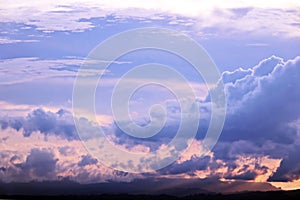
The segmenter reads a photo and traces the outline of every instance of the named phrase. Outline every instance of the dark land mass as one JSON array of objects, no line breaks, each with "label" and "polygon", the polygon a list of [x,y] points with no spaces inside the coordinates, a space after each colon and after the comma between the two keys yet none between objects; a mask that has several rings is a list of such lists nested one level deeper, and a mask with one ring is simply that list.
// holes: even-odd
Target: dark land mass
[{"label": "dark land mass", "polygon": [[293,191],[281,191],[259,192],[249,192],[230,194],[204,194],[190,195],[182,197],[178,197],[169,195],[131,195],[127,194],[111,195],[101,194],[103,195],[65,195],[67,196],[62,195],[40,196],[18,195],[0,195],[0,199],[18,199],[35,200],[39,200],[43,199],[48,200],[54,200],[58,199],[67,200],[98,200],[112,200],[116,199],[121,200],[163,200],[253,200],[266,200],[270,199],[275,200],[299,200],[300,196],[300,190]]},{"label": "dark land mass", "polygon": [[137,179],[130,182],[110,182],[87,184],[82,184],[66,179],[58,181],[31,182],[23,183],[0,183],[0,195],[37,195],[41,196],[46,195],[95,195],[108,194],[112,195],[123,194],[140,195],[138,194],[147,195],[159,195],[163,194],[180,197],[189,195],[198,194],[222,193],[223,194],[250,191],[276,191],[281,189],[275,187],[268,183],[259,183],[243,181],[223,182],[217,179],[182,179],[160,178],[159,179],[153,178],[146,179]]},{"label": "dark land mass", "polygon": [[295,199],[300,200],[300,190],[290,191],[283,191],[275,187],[268,183],[253,183],[245,181],[223,182],[213,179],[141,179],[130,182],[111,182],[88,184],[80,184],[69,180],[53,181],[18,183],[0,183],[0,199],[69,199],[85,199],[90,200],[99,199],[103,200],[120,199],[133,199],[131,200],[140,199],[144,200],[157,199],[175,200],[178,199],[202,199],[206,200],[231,199],[265,199],[285,199]]}]

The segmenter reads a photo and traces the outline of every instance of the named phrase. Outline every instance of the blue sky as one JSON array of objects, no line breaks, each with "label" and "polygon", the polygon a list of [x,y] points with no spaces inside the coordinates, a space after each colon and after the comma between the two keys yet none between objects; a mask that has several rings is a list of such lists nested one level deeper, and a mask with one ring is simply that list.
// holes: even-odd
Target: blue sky
[{"label": "blue sky", "polygon": [[[33,180],[61,180],[63,176],[82,183],[111,181],[132,181],[136,179],[161,178],[216,178],[222,181],[242,181],[270,183],[274,186],[286,189],[299,188],[300,178],[300,161],[297,153],[300,149],[299,81],[300,75],[300,19],[299,14],[300,4],[295,1],[275,1],[271,3],[258,1],[196,1],[190,0],[180,1],[77,1],[52,2],[1,1],[0,34],[0,138],[1,147],[0,181],[9,182],[27,182]],[[100,126],[104,131],[107,139],[117,147],[126,151],[147,153],[165,148],[173,138],[179,126],[184,108],[180,108],[179,100],[165,88],[155,85],[140,88],[132,97],[129,103],[129,110],[132,120],[144,128],[150,121],[148,110],[154,104],[162,104],[166,113],[165,125],[155,136],[145,139],[135,138],[127,134],[118,127],[111,110],[111,101],[113,89],[119,79],[131,69],[139,65],[154,62],[167,65],[184,76],[195,92],[196,99],[183,99],[189,105],[197,105],[201,116],[192,119],[200,123],[194,140],[184,136],[179,145],[181,149],[189,146],[188,150],[169,166],[147,173],[128,173],[124,176],[119,176],[115,169],[107,167],[100,158],[87,151],[80,139],[92,139]],[[104,72],[102,85],[98,85],[95,94],[96,118],[76,119],[85,125],[84,134],[79,137],[72,114],[72,101],[74,82],[84,61],[97,45],[114,35],[133,29],[146,27],[167,28],[182,33],[196,41],[204,48],[219,70],[227,102],[227,114],[221,135],[216,145],[206,156],[202,156],[202,143],[210,121],[211,111],[210,88],[188,62],[175,55],[157,50],[142,50],[129,53],[113,61],[108,70]],[[89,68],[84,76],[87,81],[98,79],[99,72]],[[159,124],[162,116],[161,110],[154,110],[152,119]],[[183,92],[180,82],[169,83]],[[129,121],[123,120],[125,126],[131,127]],[[98,60],[101,65],[112,61]],[[48,172],[43,172],[40,167],[46,167]],[[136,80],[128,80],[128,86]],[[183,130],[189,135],[190,129]]]}]

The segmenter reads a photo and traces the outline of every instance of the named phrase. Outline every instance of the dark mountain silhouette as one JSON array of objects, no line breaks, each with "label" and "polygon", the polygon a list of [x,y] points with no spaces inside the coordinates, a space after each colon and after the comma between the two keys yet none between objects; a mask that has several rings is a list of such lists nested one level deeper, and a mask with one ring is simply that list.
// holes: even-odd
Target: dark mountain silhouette
[{"label": "dark mountain silhouette", "polygon": [[268,183],[260,183],[240,181],[228,182],[223,182],[216,179],[174,179],[166,178],[154,179],[138,179],[131,182],[111,182],[88,184],[80,184],[67,179],[60,181],[55,181],[20,183],[0,183],[0,195],[31,195],[35,196],[54,195],[100,195],[104,194],[115,195],[121,194],[140,195],[160,195],[162,194],[180,197],[198,194],[215,194],[220,193],[225,194],[249,191],[275,191],[279,189]]},{"label": "dark mountain silhouette", "polygon": [[178,197],[169,195],[130,195],[128,194],[110,195],[105,194],[101,195],[49,195],[45,196],[21,195],[0,195],[0,199],[15,199],[38,200],[43,199],[48,200],[63,199],[70,200],[101,200],[112,200],[116,199],[121,200],[163,200],[242,200],[265,200],[269,199],[276,200],[298,200],[300,196],[300,190],[293,191],[280,191],[258,192],[249,192],[230,194],[203,194],[191,195],[182,197]]}]

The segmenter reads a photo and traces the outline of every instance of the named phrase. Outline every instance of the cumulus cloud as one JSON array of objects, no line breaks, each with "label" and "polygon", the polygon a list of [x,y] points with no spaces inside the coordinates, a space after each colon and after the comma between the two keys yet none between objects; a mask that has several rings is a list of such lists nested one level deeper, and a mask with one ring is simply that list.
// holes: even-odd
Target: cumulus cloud
[{"label": "cumulus cloud", "polygon": [[244,76],[249,75],[253,72],[252,71],[251,69],[247,69],[239,68],[232,72],[228,71],[223,72],[222,76],[222,80],[224,84],[229,83],[235,84],[236,81],[240,79],[246,77]]},{"label": "cumulus cloud", "polygon": [[277,65],[284,65],[284,62],[282,58],[278,57],[277,57],[273,55],[273,56],[262,61],[257,65],[254,67],[253,68],[253,75],[259,77],[266,76],[272,72]]},{"label": "cumulus cloud", "polygon": [[[287,61],[275,56],[273,56],[262,61],[256,66],[246,70],[238,69],[233,72],[224,72],[223,76],[229,104],[227,118],[220,140],[214,149],[214,153],[215,157],[226,161],[236,160],[239,155],[258,156],[262,156],[266,155],[275,159],[283,159],[278,170],[269,180],[286,181],[297,180],[299,176],[298,168],[296,162],[299,160],[294,153],[299,140],[298,130],[297,126],[291,126],[292,122],[296,121],[300,118],[299,111],[300,106],[299,102],[300,94],[299,90],[300,86],[299,82],[300,72],[300,57]],[[253,171],[249,171],[241,176],[248,175],[247,177],[254,177],[255,173]]]},{"label": "cumulus cloud", "polygon": [[[298,123],[300,110],[299,100],[300,96],[299,90],[300,86],[298,81],[300,76],[300,58],[296,57],[295,59],[286,61],[276,56],[272,56],[263,60],[254,67],[245,70],[241,68],[231,72],[224,72],[222,76],[224,81],[228,100],[228,113],[226,122],[221,137],[219,141],[213,150],[213,160],[219,160],[224,163],[218,166],[227,168],[225,173],[221,174],[220,177],[230,179],[254,180],[266,173],[269,176],[274,173],[270,180],[292,181],[299,178],[298,165],[296,164],[299,160],[292,152],[296,152],[295,147],[299,142],[298,126],[291,126],[292,122]],[[201,159],[193,156],[191,159],[182,163],[176,163],[165,169],[160,173],[171,174],[178,174],[182,173],[195,172],[197,167],[201,170],[205,170],[200,163]],[[252,164],[247,167],[237,163],[241,156],[251,158],[262,158],[266,157],[277,163],[282,159],[281,164],[277,172],[273,164]],[[205,113],[204,116],[209,117],[209,108],[200,110]],[[217,164],[211,161],[206,168],[212,167]],[[178,106],[173,106],[171,110],[176,110]],[[175,127],[169,127],[170,131],[175,130]],[[202,107],[208,106],[200,101]],[[266,180],[267,176],[262,179]],[[256,162],[260,163],[259,159]]]},{"label": "cumulus cloud", "polygon": [[[0,131],[0,180],[3,182],[22,182],[50,180],[60,181],[66,179],[82,183],[104,182],[108,180],[113,181],[129,181],[140,176],[138,175],[119,172],[105,166],[94,157],[87,152],[81,141],[75,140],[68,140],[53,134],[48,136],[47,140],[44,140],[44,135],[39,132],[32,133],[29,137],[24,137],[22,131],[22,130],[17,131],[11,128],[9,128]],[[2,139],[6,138],[4,142]]]},{"label": "cumulus cloud", "polygon": [[252,69],[252,73],[243,77],[238,77],[234,83],[227,83],[226,86],[229,106],[227,119],[221,139],[225,141],[244,140],[248,139],[254,142],[264,142],[270,140],[279,143],[289,144],[293,142],[296,136],[296,130],[288,125],[289,123],[299,118],[299,100],[300,95],[299,90],[299,83],[298,79],[300,75],[299,67],[300,63],[300,57],[284,62],[279,58],[274,57],[274,56],[261,62]]},{"label": "cumulus cloud", "polygon": [[33,177],[41,178],[50,180],[56,177],[56,175],[55,170],[58,159],[54,158],[54,154],[53,153],[46,150],[34,149],[32,149],[30,153],[27,157],[25,163],[20,164],[16,167],[20,167],[23,171],[24,173],[28,173]]},{"label": "cumulus cloud", "polygon": [[[297,152],[297,146],[299,143],[299,102],[300,95],[299,90],[300,86],[298,81],[300,76],[300,58],[296,57],[295,59],[286,61],[276,56],[272,56],[269,58],[265,59],[255,66],[246,70],[241,68],[231,72],[225,72],[221,75],[225,85],[228,101],[228,112],[226,122],[221,136],[217,144],[213,150],[213,155],[210,161],[205,168],[201,168],[201,158],[197,157],[192,157],[183,163],[175,163],[168,168],[164,169],[161,173],[177,174],[190,172],[195,175],[196,167],[203,171],[210,168],[216,170],[223,168],[223,172],[214,174],[221,178],[230,179],[254,180],[258,179],[267,180],[269,175],[271,181],[290,181],[299,179],[299,167],[297,163],[299,159],[294,152]],[[238,162],[242,158],[254,159],[253,163],[245,165]],[[209,117],[209,108],[201,110],[205,117]],[[205,108],[206,104],[199,102],[201,106]]]},{"label": "cumulus cloud", "polygon": [[56,180],[57,177],[56,172],[56,166],[58,159],[54,155],[52,151],[45,149],[32,148],[26,158],[24,162],[17,155],[13,155],[10,159],[9,163],[5,163],[1,162],[0,165],[6,164],[6,167],[2,167],[2,173],[0,173],[1,180],[10,182],[12,180],[22,182],[26,182],[32,180]]},{"label": "cumulus cloud", "polygon": [[38,131],[46,136],[50,134],[54,134],[67,139],[71,140],[78,139],[78,137],[71,113],[62,109],[54,113],[50,111],[47,112],[42,109],[35,109],[25,117],[11,118],[5,118],[0,121],[1,127],[3,129],[10,127],[18,131],[22,129],[24,132],[24,136],[29,137],[33,132]]}]

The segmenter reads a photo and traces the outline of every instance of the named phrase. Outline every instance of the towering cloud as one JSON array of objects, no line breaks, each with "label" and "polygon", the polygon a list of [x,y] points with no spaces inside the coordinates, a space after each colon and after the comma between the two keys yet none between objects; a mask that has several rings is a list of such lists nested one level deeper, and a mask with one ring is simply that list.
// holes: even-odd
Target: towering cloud
[{"label": "towering cloud", "polygon": [[227,91],[228,101],[229,105],[227,119],[224,129],[219,142],[214,150],[215,156],[224,160],[235,159],[237,155],[245,155],[260,156],[265,155],[271,158],[283,159],[278,171],[269,179],[275,181],[289,181],[299,179],[299,167],[296,163],[300,161],[294,152],[296,152],[299,144],[300,94],[300,85],[299,81],[300,75],[300,57],[285,62],[279,57],[273,56],[262,61],[256,66],[251,69],[245,70],[239,69],[233,72],[224,72],[223,77]]}]

